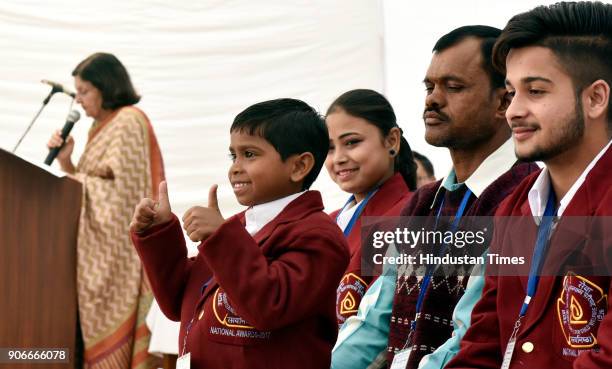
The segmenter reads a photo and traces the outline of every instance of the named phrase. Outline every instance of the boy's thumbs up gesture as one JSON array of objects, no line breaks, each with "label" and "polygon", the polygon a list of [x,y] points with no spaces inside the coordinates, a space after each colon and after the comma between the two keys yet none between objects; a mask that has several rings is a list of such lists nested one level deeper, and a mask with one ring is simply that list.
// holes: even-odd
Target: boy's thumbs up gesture
[{"label": "boy's thumbs up gesture", "polygon": [[217,195],[217,188],[219,187],[215,184],[209,189],[208,207],[204,207],[196,206],[189,209],[182,218],[184,224],[183,226],[190,239],[195,242],[204,240],[214,233],[225,220],[221,214],[218,206]]},{"label": "boy's thumbs up gesture", "polygon": [[149,198],[142,199],[139,204],[135,207],[135,211],[130,226],[130,230],[137,233],[140,233],[155,225],[166,223],[171,220],[171,210],[168,197],[167,184],[164,180],[159,185],[159,193],[157,202]]}]

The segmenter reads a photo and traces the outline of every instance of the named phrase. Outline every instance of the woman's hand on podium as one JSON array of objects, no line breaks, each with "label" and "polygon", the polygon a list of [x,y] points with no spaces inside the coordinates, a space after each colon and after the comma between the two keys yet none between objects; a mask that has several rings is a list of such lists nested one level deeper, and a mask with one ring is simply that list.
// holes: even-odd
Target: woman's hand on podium
[{"label": "woman's hand on podium", "polygon": [[172,216],[169,200],[166,181],[162,181],[159,185],[159,190],[158,201],[148,198],[142,199],[139,204],[135,207],[135,211],[130,226],[130,231],[137,233],[141,233],[156,225],[167,223],[171,220]]}]

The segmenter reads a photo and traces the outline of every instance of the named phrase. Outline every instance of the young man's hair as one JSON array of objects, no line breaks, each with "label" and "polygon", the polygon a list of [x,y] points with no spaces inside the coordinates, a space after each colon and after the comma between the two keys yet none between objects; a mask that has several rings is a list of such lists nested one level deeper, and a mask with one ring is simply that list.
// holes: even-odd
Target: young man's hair
[{"label": "young man's hair", "polygon": [[481,40],[481,52],[483,61],[482,66],[488,75],[490,80],[491,89],[501,88],[505,88],[505,78],[503,74],[496,70],[493,66],[491,58],[493,47],[498,37],[501,33],[500,29],[494,27],[482,25],[468,25],[453,30],[440,38],[434,46],[432,52],[440,52],[458,44],[468,38],[473,37]]},{"label": "young man's hair", "polygon": [[229,132],[240,131],[252,135],[260,136],[270,143],[280,155],[283,161],[293,155],[309,152],[314,156],[314,166],[304,179],[302,190],[308,189],[318,176],[326,158],[329,148],[329,136],[323,117],[313,108],[301,100],[286,98],[259,102],[247,108],[236,116]]},{"label": "young man's hair", "polygon": [[414,160],[418,161],[421,165],[429,177],[434,177],[435,175],[434,168],[430,160],[425,156],[419,153],[420,152],[413,151]]},{"label": "young man's hair", "polygon": [[[493,55],[494,66],[501,72],[505,74],[506,70],[506,58],[511,49],[533,46],[540,46],[550,49],[557,58],[559,63],[572,80],[577,98],[584,89],[597,80],[602,79],[612,88],[612,5],[598,2],[563,2],[548,6],[539,6],[527,12],[519,14],[511,18],[494,46]],[[608,122],[612,120],[610,111],[612,102],[611,98],[608,107]]]}]

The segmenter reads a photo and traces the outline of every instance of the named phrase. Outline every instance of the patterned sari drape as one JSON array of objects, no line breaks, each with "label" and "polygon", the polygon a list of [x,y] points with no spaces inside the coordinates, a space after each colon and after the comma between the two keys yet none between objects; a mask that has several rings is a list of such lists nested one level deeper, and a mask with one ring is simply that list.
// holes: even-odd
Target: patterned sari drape
[{"label": "patterned sari drape", "polygon": [[154,368],[158,361],[147,352],[150,333],[145,324],[145,318],[153,297],[137,254],[129,239],[129,224],[136,204],[144,197],[157,197],[158,184],[164,177],[161,153],[151,126],[145,114],[135,107],[122,107],[104,122],[95,122],[90,130],[88,143],[77,167],[76,175],[83,183],[82,205],[79,228],[77,254],[77,283],[80,320],[85,349],[84,358],[86,368],[98,369]]}]

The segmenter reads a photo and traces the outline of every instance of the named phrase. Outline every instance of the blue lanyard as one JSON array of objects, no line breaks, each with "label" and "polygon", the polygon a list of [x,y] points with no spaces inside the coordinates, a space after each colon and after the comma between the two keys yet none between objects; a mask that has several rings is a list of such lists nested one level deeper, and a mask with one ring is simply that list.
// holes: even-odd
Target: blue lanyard
[{"label": "blue lanyard", "polygon": [[[469,187],[463,197],[457,212],[454,218],[452,226],[452,230],[454,231],[458,228],[459,221],[463,214],[467,205],[467,203],[472,193]],[[445,198],[443,197],[436,216],[436,222],[435,226],[437,229],[439,219],[441,215],[444,206]]]},{"label": "blue lanyard", "polygon": [[[426,274],[423,279],[419,293],[416,306],[416,312],[415,319],[411,323],[411,332],[416,328],[416,316],[420,313],[426,292],[430,283],[435,267],[431,267],[427,269]],[[468,187],[464,196],[456,213],[451,226],[451,230],[454,232],[458,228],[459,222],[464,213],[467,206],[468,201],[472,193]],[[438,210],[436,217],[436,223],[435,227],[437,228],[439,219],[441,215],[444,204],[444,196]],[[441,253],[446,249],[445,245],[441,249]]]},{"label": "blue lanyard", "polygon": [[213,278],[212,276],[202,285],[201,290],[201,295],[204,294],[204,291],[208,285],[209,285]]},{"label": "blue lanyard", "polygon": [[[192,317],[186,328],[185,336],[184,336],[183,340],[183,344],[181,352],[179,356],[181,356],[185,355],[187,339],[194,323],[196,314],[197,314],[197,305],[196,308]],[[212,276],[202,285],[201,290],[201,295],[203,294],[205,289],[209,285],[213,278]]]},{"label": "blue lanyard", "polygon": [[[353,214],[349,222],[343,231],[344,237],[348,237],[357,220],[363,211],[366,205],[370,199],[374,194],[378,188],[378,186],[368,193],[366,197],[362,201],[357,208]],[[355,200],[355,196],[351,194],[351,196],[342,208],[336,217],[336,222],[344,209],[347,205]]]},{"label": "blue lanyard", "polygon": [[538,232],[528,279],[528,284],[525,299],[521,308],[519,315],[521,317],[525,316],[531,300],[535,295],[539,279],[539,274],[542,268],[548,248],[550,235],[554,218],[556,214],[555,208],[556,200],[552,186],[549,190],[549,194],[544,214],[538,227]]},{"label": "blue lanyard", "polygon": [[521,326],[521,322],[527,311],[530,301],[536,292],[539,279],[538,275],[541,271],[542,266],[545,258],[549,242],[550,235],[554,218],[556,214],[555,208],[556,200],[552,187],[549,187],[549,194],[544,214],[538,227],[538,232],[528,279],[528,283],[526,295],[517,320],[516,321],[511,335],[506,346],[501,367],[502,369],[509,368],[516,343],[517,336]]}]

